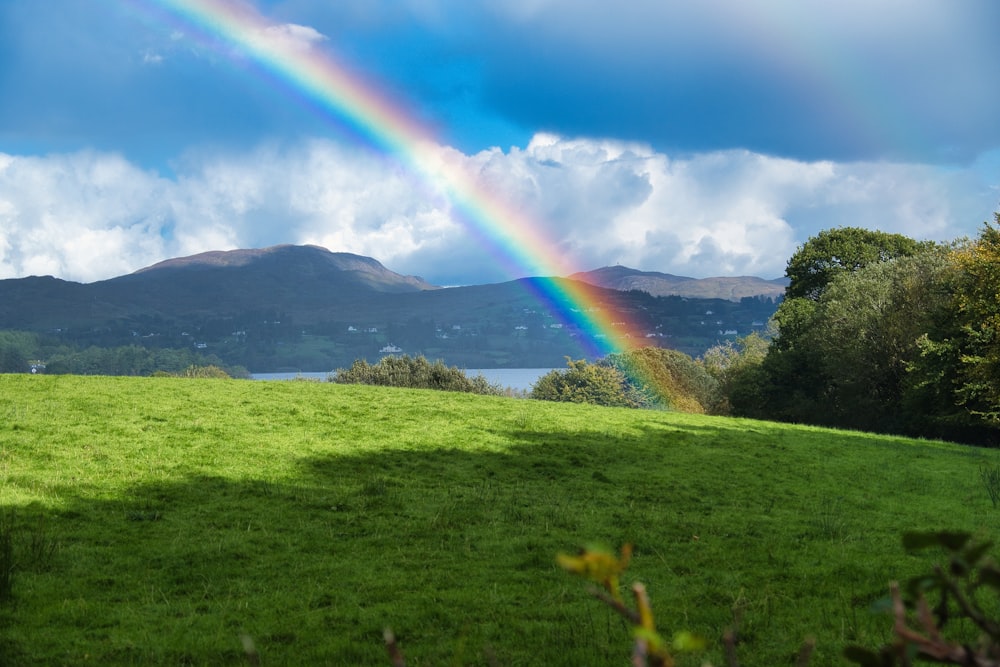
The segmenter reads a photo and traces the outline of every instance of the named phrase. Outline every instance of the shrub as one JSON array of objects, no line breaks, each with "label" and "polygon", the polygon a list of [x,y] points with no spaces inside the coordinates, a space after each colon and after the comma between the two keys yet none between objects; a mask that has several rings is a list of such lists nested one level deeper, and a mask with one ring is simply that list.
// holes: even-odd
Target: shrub
[{"label": "shrub", "polygon": [[628,381],[618,369],[608,365],[591,364],[584,360],[567,360],[568,369],[564,370],[553,370],[539,378],[533,386],[529,397],[533,399],[565,402],[584,403],[616,407],[640,407],[630,388]]},{"label": "shrub", "polygon": [[232,377],[224,370],[215,365],[200,366],[196,365],[191,365],[185,369],[181,375],[190,378],[206,378],[229,379]]},{"label": "shrub", "polygon": [[404,356],[386,356],[374,365],[362,359],[356,360],[349,369],[339,369],[330,377],[331,381],[341,384],[358,384],[453,391],[489,395],[503,395],[502,389],[497,385],[491,384],[481,375],[470,377],[457,367],[448,367],[440,359],[431,364],[424,356],[414,357]]},{"label": "shrub", "polygon": [[664,409],[690,413],[706,413],[713,404],[717,393],[718,383],[700,364],[684,353],[675,350],[648,347],[611,355],[600,361],[600,365],[617,369],[626,380],[627,385],[626,392],[638,407]]}]

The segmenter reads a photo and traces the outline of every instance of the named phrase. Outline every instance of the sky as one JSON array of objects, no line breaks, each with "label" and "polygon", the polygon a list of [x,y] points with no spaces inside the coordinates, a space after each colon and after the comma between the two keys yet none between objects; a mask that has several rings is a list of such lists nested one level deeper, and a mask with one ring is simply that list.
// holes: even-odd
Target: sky
[{"label": "sky", "polygon": [[[420,152],[386,142],[333,105],[323,105],[234,45],[175,11],[171,0],[0,0],[0,280],[42,274],[86,283],[122,275],[168,258],[215,250],[304,243],[373,257],[395,271],[443,285],[494,283],[546,270],[588,270],[611,265],[697,277],[743,275],[779,278],[795,248],[824,228],[856,226],[942,241],[975,235],[1000,206],[1000,4],[993,0],[586,0],[232,0],[234,10],[257,17],[261,41],[335,65],[414,126]],[[503,203],[505,214],[478,221],[456,198],[454,183],[413,161],[415,156],[442,155],[473,189]],[[504,225],[530,233],[501,244]]]}]

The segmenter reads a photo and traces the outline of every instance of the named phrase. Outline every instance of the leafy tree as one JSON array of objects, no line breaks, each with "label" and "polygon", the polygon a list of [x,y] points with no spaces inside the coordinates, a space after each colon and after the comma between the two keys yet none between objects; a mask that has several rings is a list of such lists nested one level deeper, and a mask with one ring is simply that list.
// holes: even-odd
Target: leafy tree
[{"label": "leafy tree", "polygon": [[884,432],[913,432],[918,429],[911,413],[904,409],[909,382],[908,373],[912,363],[920,356],[919,340],[950,301],[947,291],[941,287],[949,265],[948,248],[939,247],[926,250],[918,255],[873,264],[835,278],[819,300],[814,316],[814,328],[805,339],[818,355],[828,386],[826,397],[830,421],[837,426]]},{"label": "leafy tree", "polygon": [[[859,406],[867,407],[863,418],[871,423],[873,412],[885,406],[889,396],[898,402],[900,377],[906,359],[888,344],[904,347],[910,356],[917,356],[916,340],[919,334],[899,313],[920,314],[919,306],[909,308],[905,303],[919,304],[930,288],[915,265],[893,262],[935,250],[934,243],[921,243],[904,236],[855,228],[842,228],[823,231],[805,243],[789,260],[786,274],[790,280],[785,299],[773,317],[778,335],[760,367],[748,375],[741,389],[753,389],[732,403],[737,414],[796,422],[861,427],[861,414],[852,411]],[[876,361],[883,374],[873,373],[868,365]],[[876,381],[886,384],[871,393]],[[884,366],[882,354],[893,356]],[[849,397],[853,407],[845,406],[844,398]],[[903,327],[893,335],[892,326]]]},{"label": "leafy tree", "polygon": [[811,238],[797,250],[789,260],[785,271],[790,283],[786,290],[786,299],[803,298],[817,300],[836,276],[842,273],[855,271],[867,265],[916,254],[929,245],[902,235],[851,227],[844,227],[823,231]]},{"label": "leafy tree", "polygon": [[[976,242],[956,252],[955,258],[959,273],[956,300],[957,320],[966,338],[966,344],[961,357],[960,386],[957,393],[959,401],[971,414],[981,418],[991,426],[1000,427],[1000,228],[986,223]],[[1000,214],[996,214],[995,222],[1000,226]]]},{"label": "leafy tree", "polygon": [[717,390],[708,407],[708,411],[713,414],[727,415],[733,413],[733,401],[745,405],[759,392],[757,388],[760,376],[760,367],[766,357],[770,343],[765,337],[755,332],[747,336],[715,346],[707,350],[701,359],[701,364],[705,370],[717,383]]},{"label": "leafy tree", "polygon": [[598,362],[599,365],[616,368],[626,380],[626,393],[630,401],[639,407],[665,409],[691,413],[705,413],[715,401],[718,389],[718,383],[703,366],[684,353],[674,350],[652,347],[647,347],[610,355]]},{"label": "leafy tree", "polygon": [[38,340],[36,335],[27,332],[11,331],[0,331],[0,373],[21,373],[29,371],[29,360],[38,357]]},{"label": "leafy tree", "polygon": [[952,270],[945,276],[943,287],[953,297],[918,342],[920,354],[910,365],[909,390],[907,394],[907,410],[919,420],[924,434],[984,444],[996,444],[1000,430],[1000,232],[995,225],[986,224],[978,239],[960,246],[951,254]]},{"label": "leafy tree", "polygon": [[615,366],[592,364],[584,360],[575,360],[567,359],[567,370],[552,370],[536,381],[529,396],[533,399],[565,402],[584,403],[616,407],[640,407],[633,394],[625,377]]}]

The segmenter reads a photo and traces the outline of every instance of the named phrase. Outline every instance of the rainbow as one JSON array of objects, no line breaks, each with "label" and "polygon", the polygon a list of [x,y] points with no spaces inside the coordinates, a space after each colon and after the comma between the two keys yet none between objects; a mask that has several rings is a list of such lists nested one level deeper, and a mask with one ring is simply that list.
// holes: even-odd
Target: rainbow
[{"label": "rainbow", "polygon": [[[512,276],[568,276],[576,270],[559,251],[557,245],[541,233],[544,226],[525,212],[510,205],[501,193],[493,191],[459,162],[397,103],[380,93],[376,86],[351,73],[324,50],[296,43],[247,3],[239,0],[146,0],[150,4],[164,9],[168,18],[209,41],[226,46],[242,60],[246,60],[274,82],[300,96],[335,122],[345,123],[381,150],[396,157],[414,172],[444,191],[472,234],[480,240]],[[628,349],[644,338],[629,324],[611,321],[612,310],[602,307],[594,289],[582,283],[543,277],[528,282],[536,297],[557,319],[581,332],[584,349],[593,357]]]}]

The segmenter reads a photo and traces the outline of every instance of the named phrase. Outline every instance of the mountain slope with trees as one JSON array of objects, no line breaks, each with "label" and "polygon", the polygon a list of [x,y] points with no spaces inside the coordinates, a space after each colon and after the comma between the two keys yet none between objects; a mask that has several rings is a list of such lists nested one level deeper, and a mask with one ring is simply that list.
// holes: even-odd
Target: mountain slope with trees
[{"label": "mountain slope with trees", "polygon": [[723,299],[735,301],[750,297],[760,297],[778,299],[782,297],[787,283],[786,279],[768,280],[751,276],[729,277],[714,277],[698,279],[657,272],[641,271],[618,265],[574,274],[570,278],[598,286],[619,290],[640,290],[655,296],[677,296],[704,299]]},{"label": "mountain slope with trees", "polygon": [[[567,358],[587,355],[578,331],[538,304],[538,278],[443,289],[415,277],[396,274],[373,259],[309,246],[281,246],[265,249],[207,253],[167,261],[115,279],[84,285],[48,277],[0,281],[0,330],[24,330],[46,338],[42,347],[60,346],[112,348],[137,345],[146,348],[194,349],[230,366],[243,366],[257,372],[276,370],[324,371],[350,366],[356,358],[375,361],[386,353],[404,353],[473,368],[561,366]],[[727,331],[745,334],[767,321],[776,306],[769,298],[748,298],[737,301],[658,297],[642,292],[586,286],[590,305],[614,313],[608,320],[635,322],[652,336],[648,342],[697,354],[716,343]],[[26,358],[46,352],[21,352]]]}]

